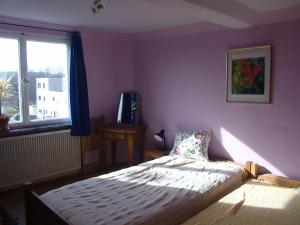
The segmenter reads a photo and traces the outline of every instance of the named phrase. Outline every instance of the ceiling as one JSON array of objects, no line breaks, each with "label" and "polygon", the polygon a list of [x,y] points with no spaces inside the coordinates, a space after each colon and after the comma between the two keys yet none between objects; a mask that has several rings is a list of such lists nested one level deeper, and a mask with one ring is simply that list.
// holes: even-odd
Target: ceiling
[{"label": "ceiling", "polygon": [[93,28],[115,32],[130,33],[138,33],[164,29],[193,24],[203,24],[207,25],[234,29],[245,28],[262,24],[271,23],[288,20],[300,19],[300,0],[102,0],[105,8],[102,12],[94,16],[91,10],[92,0],[0,0],[0,16],[44,22],[79,28],[84,27]]}]

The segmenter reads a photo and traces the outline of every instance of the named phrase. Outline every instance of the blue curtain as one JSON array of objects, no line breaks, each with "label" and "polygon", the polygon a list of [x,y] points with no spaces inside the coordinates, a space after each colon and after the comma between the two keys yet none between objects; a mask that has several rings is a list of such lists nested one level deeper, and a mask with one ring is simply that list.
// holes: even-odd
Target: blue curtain
[{"label": "blue curtain", "polygon": [[71,131],[71,135],[76,136],[87,136],[91,133],[91,129],[89,111],[88,93],[87,84],[86,73],[84,61],[82,43],[80,35],[76,33],[72,35],[71,42],[70,70],[70,96],[71,116],[72,124]]}]

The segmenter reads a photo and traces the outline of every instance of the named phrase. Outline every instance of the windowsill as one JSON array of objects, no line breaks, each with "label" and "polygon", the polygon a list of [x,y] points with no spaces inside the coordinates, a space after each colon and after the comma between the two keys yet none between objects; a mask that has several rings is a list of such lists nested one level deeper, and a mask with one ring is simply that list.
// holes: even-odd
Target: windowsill
[{"label": "windowsill", "polygon": [[48,125],[44,125],[28,127],[12,128],[10,129],[6,132],[0,133],[0,138],[13,137],[27,135],[50,132],[64,130],[72,128],[70,123],[61,123],[63,124]]}]

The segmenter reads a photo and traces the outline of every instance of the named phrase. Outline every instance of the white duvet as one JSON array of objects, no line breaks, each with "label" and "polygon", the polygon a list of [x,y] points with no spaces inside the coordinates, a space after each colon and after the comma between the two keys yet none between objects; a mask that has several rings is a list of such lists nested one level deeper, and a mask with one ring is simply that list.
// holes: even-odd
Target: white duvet
[{"label": "white duvet", "polygon": [[115,172],[71,184],[48,192],[42,195],[41,198],[67,220],[70,224],[77,225],[138,225],[142,224],[147,225],[155,225],[166,224],[174,225],[179,224],[195,214],[200,210],[218,199],[242,184],[243,174],[241,167],[231,164],[223,162],[209,162],[186,159],[176,156],[165,156],[165,157]]}]

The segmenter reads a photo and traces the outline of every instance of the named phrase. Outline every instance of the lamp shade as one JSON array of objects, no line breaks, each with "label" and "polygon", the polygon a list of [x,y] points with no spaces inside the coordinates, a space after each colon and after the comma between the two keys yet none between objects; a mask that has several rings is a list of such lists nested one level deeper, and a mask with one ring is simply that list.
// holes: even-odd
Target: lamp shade
[{"label": "lamp shade", "polygon": [[165,134],[165,130],[163,129],[161,130],[159,131],[161,132],[159,132],[155,134],[154,133],[154,138],[158,141],[162,143],[162,145],[160,149],[160,150],[165,151],[166,149],[166,143]]},{"label": "lamp shade", "polygon": [[154,137],[157,141],[162,142],[164,141],[165,137],[165,131],[162,129],[160,132],[155,134]]}]

